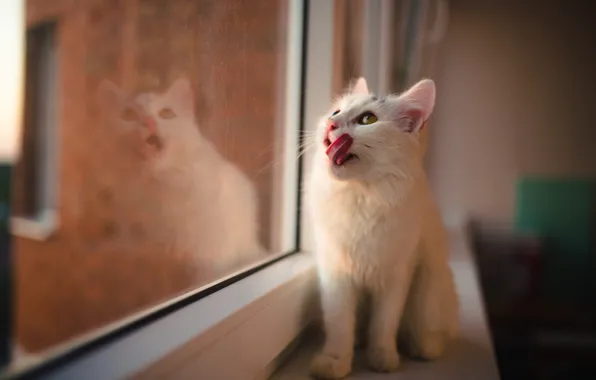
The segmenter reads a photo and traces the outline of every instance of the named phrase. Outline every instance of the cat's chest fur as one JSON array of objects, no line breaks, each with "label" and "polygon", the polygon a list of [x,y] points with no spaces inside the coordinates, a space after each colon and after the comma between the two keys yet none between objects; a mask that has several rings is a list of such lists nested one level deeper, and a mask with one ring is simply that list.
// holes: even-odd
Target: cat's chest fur
[{"label": "cat's chest fur", "polygon": [[326,183],[315,184],[314,188],[319,189],[312,194],[311,202],[319,262],[325,267],[347,273],[366,282],[370,281],[367,277],[389,272],[396,266],[407,264],[414,249],[420,238],[422,201],[421,194],[417,194],[417,185],[412,183],[386,181],[372,186],[366,186]]}]

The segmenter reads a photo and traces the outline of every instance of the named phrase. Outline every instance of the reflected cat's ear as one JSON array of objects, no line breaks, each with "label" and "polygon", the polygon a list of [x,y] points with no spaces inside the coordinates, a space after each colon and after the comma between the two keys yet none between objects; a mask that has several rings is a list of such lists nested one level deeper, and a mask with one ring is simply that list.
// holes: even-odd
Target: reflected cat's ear
[{"label": "reflected cat's ear", "polygon": [[414,85],[407,91],[393,99],[396,103],[397,111],[398,126],[406,132],[410,133],[420,131],[431,114],[434,108],[436,92],[435,85],[433,81],[429,79],[423,79]]},{"label": "reflected cat's ear", "polygon": [[349,92],[353,94],[365,94],[363,95],[370,94],[370,93],[366,80],[364,77],[360,77],[350,86],[350,90]]},{"label": "reflected cat's ear", "polygon": [[181,77],[172,83],[166,94],[167,98],[171,103],[172,108],[176,109],[183,112],[187,114],[193,114],[194,100],[193,92],[192,87],[189,80],[185,77]]},{"label": "reflected cat's ear", "polygon": [[97,100],[102,110],[112,110],[116,107],[119,107],[125,101],[126,97],[125,93],[115,84],[108,80],[102,80],[97,89],[96,94]]}]

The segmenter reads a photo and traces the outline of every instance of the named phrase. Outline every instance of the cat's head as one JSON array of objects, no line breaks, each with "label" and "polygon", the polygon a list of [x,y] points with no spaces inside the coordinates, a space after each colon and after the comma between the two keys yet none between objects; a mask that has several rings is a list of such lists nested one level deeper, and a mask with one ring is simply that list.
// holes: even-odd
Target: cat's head
[{"label": "cat's head", "polygon": [[411,178],[422,169],[422,148],[419,140],[420,132],[433,110],[435,98],[435,86],[433,81],[428,79],[422,80],[400,95],[391,95],[383,97],[376,96],[369,91],[365,79],[361,77],[345,94],[336,101],[330,111],[320,120],[315,139],[317,154],[315,165],[322,167],[334,178],[342,180],[357,180],[370,181],[389,176],[406,179]]},{"label": "cat's head", "polygon": [[128,147],[138,153],[152,165],[158,169],[180,164],[184,160],[188,160],[189,153],[197,148],[202,139],[195,120],[192,89],[189,80],[182,78],[175,81],[165,93],[142,93],[132,98],[112,82],[103,81],[98,90],[98,94],[102,111],[109,122],[117,130],[116,138],[127,139]]}]

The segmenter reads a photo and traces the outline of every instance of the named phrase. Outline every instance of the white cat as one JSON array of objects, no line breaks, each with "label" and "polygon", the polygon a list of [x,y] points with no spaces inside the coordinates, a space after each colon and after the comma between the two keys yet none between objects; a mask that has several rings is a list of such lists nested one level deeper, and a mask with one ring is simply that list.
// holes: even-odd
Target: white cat
[{"label": "white cat", "polygon": [[136,164],[124,180],[129,186],[119,185],[122,191],[136,191],[137,195],[129,194],[121,198],[122,208],[132,203],[153,201],[146,208],[159,207],[159,220],[140,220],[159,227],[148,232],[152,238],[158,238],[175,252],[192,251],[202,270],[221,275],[243,263],[249,263],[260,258],[265,252],[258,240],[258,223],[257,219],[258,201],[254,186],[244,173],[221,155],[210,141],[206,140],[201,134],[195,119],[192,89],[187,79],[176,80],[164,94],[143,93],[132,99],[128,99],[125,93],[112,83],[107,81],[102,82],[99,89],[99,96],[109,120],[117,128],[120,147],[131,150],[126,158]]},{"label": "white cat", "polygon": [[322,353],[315,357],[311,365],[311,374],[321,379],[337,379],[346,376],[351,370],[355,341],[357,306],[364,299],[368,299],[369,324],[367,338],[367,357],[369,367],[375,371],[388,372],[396,370],[399,364],[398,344],[414,357],[432,359],[441,356],[448,342],[458,331],[458,304],[448,260],[448,242],[438,209],[431,195],[423,169],[422,153],[419,141],[420,131],[433,110],[435,98],[434,81],[423,80],[401,95],[378,97],[370,94],[364,79],[360,78],[319,123],[315,142],[316,150],[307,194],[314,230],[326,339]]}]

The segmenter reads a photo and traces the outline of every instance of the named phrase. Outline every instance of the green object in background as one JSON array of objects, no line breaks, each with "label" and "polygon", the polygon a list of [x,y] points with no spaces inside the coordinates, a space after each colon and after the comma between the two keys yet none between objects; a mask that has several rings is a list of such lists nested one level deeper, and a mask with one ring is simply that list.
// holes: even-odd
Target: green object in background
[{"label": "green object in background", "polygon": [[544,297],[551,300],[566,303],[571,302],[584,304],[588,302],[594,306],[596,286],[596,247],[594,243],[596,228],[596,180],[532,178],[522,178],[517,184],[515,226],[517,231],[537,233],[546,239],[543,254]]}]

